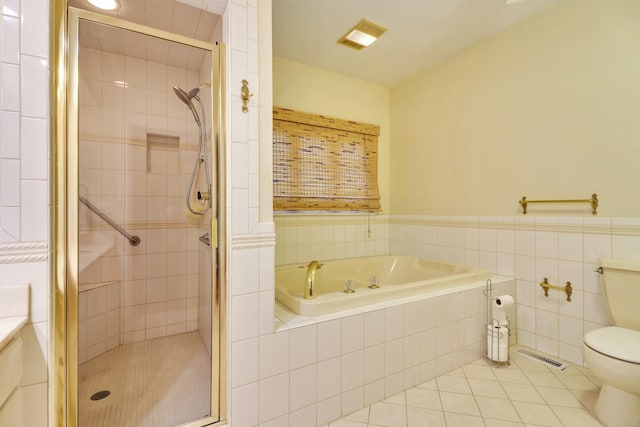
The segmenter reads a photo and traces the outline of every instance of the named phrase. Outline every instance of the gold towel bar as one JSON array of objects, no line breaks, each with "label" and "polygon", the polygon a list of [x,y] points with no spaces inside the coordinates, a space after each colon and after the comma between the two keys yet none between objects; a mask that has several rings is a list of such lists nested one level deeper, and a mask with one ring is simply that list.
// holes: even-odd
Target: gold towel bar
[{"label": "gold towel bar", "polygon": [[545,297],[548,297],[548,292],[550,288],[555,289],[561,290],[565,292],[567,296],[566,299],[569,302],[571,302],[572,288],[571,282],[567,281],[565,286],[564,287],[556,286],[549,284],[548,280],[545,276],[544,281],[540,283],[540,286],[544,289]]},{"label": "gold towel bar", "polygon": [[597,194],[593,193],[590,199],[580,199],[558,200],[527,200],[525,196],[523,196],[519,203],[523,209],[523,214],[527,214],[527,208],[528,204],[533,203],[590,203],[592,212],[593,215],[597,215],[598,201]]}]

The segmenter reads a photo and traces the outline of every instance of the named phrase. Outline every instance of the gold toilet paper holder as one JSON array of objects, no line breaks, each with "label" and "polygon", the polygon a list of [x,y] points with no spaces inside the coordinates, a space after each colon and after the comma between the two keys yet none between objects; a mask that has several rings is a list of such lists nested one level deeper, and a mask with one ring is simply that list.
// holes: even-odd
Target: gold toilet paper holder
[{"label": "gold toilet paper holder", "polygon": [[560,290],[566,292],[566,300],[571,303],[572,287],[571,282],[567,281],[565,287],[557,286],[549,284],[548,280],[545,276],[544,281],[539,284],[544,290],[545,297],[549,297],[548,293],[550,288]]}]

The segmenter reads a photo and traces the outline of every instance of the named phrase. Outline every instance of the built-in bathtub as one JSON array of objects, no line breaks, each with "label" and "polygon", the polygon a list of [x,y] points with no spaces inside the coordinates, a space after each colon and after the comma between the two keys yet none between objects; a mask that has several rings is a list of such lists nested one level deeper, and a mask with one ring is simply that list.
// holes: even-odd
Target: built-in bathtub
[{"label": "built-in bathtub", "polygon": [[[293,313],[304,316],[315,316],[360,307],[414,295],[427,294],[434,296],[457,292],[467,289],[471,286],[481,286],[489,277],[489,272],[484,269],[405,256],[376,256],[326,261],[320,260],[322,267],[316,270],[313,286],[314,299],[304,299],[306,282],[307,264],[290,264],[276,267],[275,282],[276,300]],[[344,292],[349,285],[356,292],[350,293]],[[368,288],[372,281],[380,287]]]}]

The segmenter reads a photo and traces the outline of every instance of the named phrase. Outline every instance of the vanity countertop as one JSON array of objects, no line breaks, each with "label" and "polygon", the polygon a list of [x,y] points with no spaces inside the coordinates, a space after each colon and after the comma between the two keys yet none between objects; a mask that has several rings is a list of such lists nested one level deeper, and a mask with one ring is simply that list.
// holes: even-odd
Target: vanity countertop
[{"label": "vanity countertop", "polygon": [[13,337],[18,333],[24,324],[26,324],[28,317],[26,316],[17,316],[13,317],[0,318],[0,350],[4,348],[6,344],[10,342]]}]

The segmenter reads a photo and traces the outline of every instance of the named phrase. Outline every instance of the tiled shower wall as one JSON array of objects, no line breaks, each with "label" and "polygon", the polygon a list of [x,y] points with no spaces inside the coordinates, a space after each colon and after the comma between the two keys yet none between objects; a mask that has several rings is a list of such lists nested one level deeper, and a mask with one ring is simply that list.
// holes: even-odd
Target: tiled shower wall
[{"label": "tiled shower wall", "polygon": [[[141,244],[135,247],[81,204],[81,264],[80,283],[86,284],[116,281],[121,284],[122,316],[106,316],[87,304],[86,313],[88,321],[79,336],[80,361],[94,357],[118,344],[153,338],[198,329],[198,266],[199,262],[198,221],[186,213],[185,194],[198,140],[197,128],[191,114],[173,93],[172,86],[195,87],[200,83],[199,73],[135,58],[87,49],[80,50],[80,193],[127,230],[141,238]],[[148,144],[147,133],[177,137],[179,144]],[[115,330],[121,330],[122,334],[119,340],[112,338]]]},{"label": "tiled shower wall", "polygon": [[49,49],[49,0],[1,0],[0,5],[0,286],[10,286],[28,283],[30,287],[30,318],[22,330],[23,348],[23,369],[20,393],[23,402],[22,425],[43,427],[47,425],[48,388],[50,282],[49,277],[49,158],[49,99],[48,95]]}]

